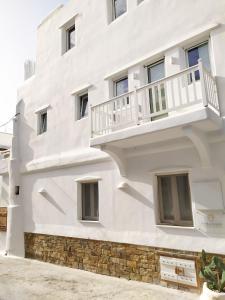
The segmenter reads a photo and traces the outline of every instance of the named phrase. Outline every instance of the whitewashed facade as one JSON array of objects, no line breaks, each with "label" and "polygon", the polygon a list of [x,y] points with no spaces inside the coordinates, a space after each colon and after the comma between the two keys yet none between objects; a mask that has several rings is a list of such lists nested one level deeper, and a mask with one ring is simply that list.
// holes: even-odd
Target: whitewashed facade
[{"label": "whitewashed facade", "polygon": [[7,222],[4,221],[6,221],[6,217],[2,214],[2,209],[6,211],[9,204],[9,175],[8,171],[9,163],[10,152],[12,140],[12,134],[11,134],[7,132],[0,132],[0,219],[0,252],[5,252],[6,248],[6,233],[2,225]]},{"label": "whitewashed facade", "polygon": [[[117,242],[191,251],[199,251],[203,248],[208,252],[224,254],[225,214],[225,138],[224,125],[225,103],[225,0],[151,1],[127,0],[125,12],[118,17],[110,0],[71,1],[65,6],[60,6],[45,19],[38,28],[37,54],[35,72],[18,90],[17,119],[15,126],[13,159],[16,176],[12,184],[20,187],[20,194],[13,198],[12,207],[18,204],[20,208],[11,208],[7,249],[8,253],[23,255],[23,243],[17,243],[23,232],[39,233]],[[86,197],[84,183],[89,183],[90,197],[89,208],[82,206],[82,201]],[[98,185],[98,198],[96,188],[93,183]]]}]

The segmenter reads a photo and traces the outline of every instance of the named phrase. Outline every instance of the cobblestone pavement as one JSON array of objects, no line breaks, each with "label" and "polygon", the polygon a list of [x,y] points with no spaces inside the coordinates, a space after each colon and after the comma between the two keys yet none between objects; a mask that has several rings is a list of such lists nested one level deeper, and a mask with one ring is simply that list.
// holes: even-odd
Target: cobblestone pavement
[{"label": "cobblestone pavement", "polygon": [[149,284],[136,282],[132,281],[99,275],[83,271],[49,264],[26,259],[10,258],[0,256],[0,300],[34,300],[38,299],[43,300],[89,300],[94,299],[105,300],[150,300],[191,300],[199,299],[197,295]]}]

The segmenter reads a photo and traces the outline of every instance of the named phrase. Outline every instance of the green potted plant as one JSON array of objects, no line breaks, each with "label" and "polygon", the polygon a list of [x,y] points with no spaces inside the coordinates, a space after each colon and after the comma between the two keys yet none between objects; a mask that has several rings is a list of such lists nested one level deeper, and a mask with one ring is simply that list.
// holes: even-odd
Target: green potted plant
[{"label": "green potted plant", "polygon": [[200,277],[205,281],[203,286],[203,290],[201,296],[200,295],[200,300],[210,300],[221,299],[225,299],[225,265],[221,259],[216,256],[213,256],[210,263],[208,265],[207,263],[206,254],[204,250],[202,250],[202,255],[201,259],[202,263],[200,274]]}]

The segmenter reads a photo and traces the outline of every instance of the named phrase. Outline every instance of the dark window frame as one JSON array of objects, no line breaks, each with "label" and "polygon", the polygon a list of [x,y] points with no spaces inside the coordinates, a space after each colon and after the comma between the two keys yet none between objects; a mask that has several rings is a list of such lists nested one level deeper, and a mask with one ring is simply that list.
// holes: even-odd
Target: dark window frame
[{"label": "dark window frame", "polygon": [[[85,221],[99,221],[99,185],[98,181],[93,181],[95,182],[82,182],[81,185],[81,205],[82,213],[81,211],[82,220]],[[87,194],[86,188],[89,188],[90,199],[85,198]],[[89,215],[87,212],[86,205],[87,205],[86,201],[89,201],[90,207],[88,208],[89,210]],[[95,198],[96,196],[96,190],[97,192],[97,199]],[[95,209],[98,212],[96,213],[95,214]],[[97,205],[97,208],[94,206]]]},{"label": "dark window frame", "polygon": [[[79,96],[79,104],[78,111],[79,113],[78,118],[79,120],[88,117],[88,103],[89,99],[88,92],[86,92]],[[83,110],[83,102],[86,101],[86,105],[84,112]],[[82,113],[85,112],[87,109],[87,113],[85,114]]]},{"label": "dark window frame", "polygon": [[[192,51],[201,47],[205,45],[207,45],[209,64],[209,70],[207,71],[211,72],[211,64],[209,48],[209,40],[206,40],[206,41],[196,44],[193,46],[185,49],[186,59],[186,63],[188,68],[192,67],[193,66],[198,64],[198,60],[196,63],[197,64],[190,64],[189,55],[190,51]],[[198,70],[196,71],[195,72],[195,81],[201,80],[200,79],[200,74]],[[192,83],[193,79],[192,80],[192,75],[190,75],[189,82],[190,83]],[[199,56],[198,59],[200,58]]]},{"label": "dark window frame", "polygon": [[38,117],[38,135],[41,135],[45,133],[46,132],[47,132],[48,119],[48,115],[47,110],[45,111],[39,112]]},{"label": "dark window frame", "polygon": [[119,14],[118,14],[116,6],[116,1],[119,1],[117,0],[112,0],[113,17],[113,21],[114,20],[118,18],[127,12],[127,0],[123,0],[125,1],[126,10]]},{"label": "dark window frame", "polygon": [[[158,210],[159,216],[159,225],[167,225],[176,226],[189,227],[193,227],[193,214],[191,196],[190,183],[189,174],[184,172],[181,173],[165,174],[156,175],[157,179],[158,202],[159,212]],[[182,219],[181,212],[179,205],[179,194],[177,180],[175,179],[179,176],[185,176],[187,179],[187,186],[186,186],[188,193],[188,200],[189,208],[191,212],[191,219],[187,220]],[[165,212],[163,206],[162,191],[162,187],[161,178],[163,178],[164,177],[169,177],[170,179],[170,188],[172,198],[171,198],[173,206],[172,207],[173,216],[174,218],[173,219],[169,219],[164,216]]]},{"label": "dark window frame", "polygon": [[75,24],[73,25],[66,30],[66,33],[67,47],[66,46],[67,50],[68,51],[73,48],[75,47],[75,42],[74,40],[74,45],[71,44],[71,33],[72,35],[73,31],[75,36],[76,29]]},{"label": "dark window frame", "polygon": [[148,84],[151,83],[153,83],[153,81],[151,81],[150,70],[151,68],[158,65],[163,64],[164,68],[164,77],[161,79],[165,78],[165,58],[161,58],[163,59],[157,60],[157,61],[146,66],[147,70],[147,78]]},{"label": "dark window frame", "polygon": [[[118,79],[113,82],[114,86],[114,97],[120,96],[129,92],[129,86],[128,75],[124,76]],[[127,91],[125,93],[119,94],[118,95],[117,84],[123,81],[126,80],[127,80]]]}]

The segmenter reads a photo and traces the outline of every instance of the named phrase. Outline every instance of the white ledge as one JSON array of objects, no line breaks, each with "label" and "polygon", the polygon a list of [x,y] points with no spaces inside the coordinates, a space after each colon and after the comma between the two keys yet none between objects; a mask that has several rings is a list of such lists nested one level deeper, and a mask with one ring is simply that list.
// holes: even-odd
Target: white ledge
[{"label": "white ledge", "polygon": [[50,108],[50,105],[48,104],[46,105],[44,105],[35,110],[35,112],[36,114],[46,110]]},{"label": "white ledge", "polygon": [[188,230],[196,230],[196,227],[192,226],[183,226],[167,225],[160,224],[155,226],[160,229],[174,229],[172,230],[176,229],[175,230],[177,229],[181,230],[179,229]]},{"label": "white ledge", "polygon": [[80,149],[80,151],[75,151],[60,153],[48,156],[45,156],[38,159],[33,160],[29,162],[21,169],[21,173],[24,174],[29,173],[40,172],[43,170],[50,170],[76,166],[80,165],[84,165],[97,163],[106,161],[110,161],[112,159],[108,155],[101,151],[96,149],[90,148]]},{"label": "white ledge", "polygon": [[85,84],[81,86],[72,91],[71,95],[73,95],[80,94],[84,92],[92,87],[92,84]]},{"label": "white ledge", "polygon": [[59,26],[59,29],[63,29],[62,28],[70,26],[70,23],[73,23],[73,20],[75,23],[75,18],[77,18],[79,14],[80,13],[77,13],[74,15],[66,21]]},{"label": "white ledge", "polygon": [[84,176],[86,177],[82,177],[75,179],[75,182],[85,183],[86,182],[94,182],[102,180],[102,179],[101,177],[93,176]]},{"label": "white ledge", "polygon": [[100,224],[100,221],[96,221],[86,220],[77,220],[81,223],[94,224]]}]

